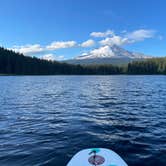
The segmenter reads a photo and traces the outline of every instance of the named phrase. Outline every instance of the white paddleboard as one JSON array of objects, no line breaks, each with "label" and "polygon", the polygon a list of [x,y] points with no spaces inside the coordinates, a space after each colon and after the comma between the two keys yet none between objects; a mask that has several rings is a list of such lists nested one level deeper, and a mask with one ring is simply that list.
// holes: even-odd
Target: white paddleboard
[{"label": "white paddleboard", "polygon": [[94,148],[90,149],[86,149],[79,152],[71,159],[67,165],[68,166],[127,166],[126,162],[121,158],[118,154],[111,150],[102,148]]}]

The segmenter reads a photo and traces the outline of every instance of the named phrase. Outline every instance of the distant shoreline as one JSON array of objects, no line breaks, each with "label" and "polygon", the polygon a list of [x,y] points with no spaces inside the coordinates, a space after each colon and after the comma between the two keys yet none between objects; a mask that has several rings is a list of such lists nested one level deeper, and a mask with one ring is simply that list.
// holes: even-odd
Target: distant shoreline
[{"label": "distant shoreline", "polygon": [[82,75],[80,76],[87,75],[91,76],[104,75],[102,76],[109,75],[166,75],[166,58],[157,58],[149,59],[141,61],[133,61],[129,63],[126,65],[122,66],[110,64],[95,65],[73,65],[65,63],[61,63],[56,61],[49,61],[41,59],[34,57],[28,57],[10,50],[0,47],[0,70],[1,76],[51,76],[49,75],[56,76],[65,75],[69,76],[74,75]]}]

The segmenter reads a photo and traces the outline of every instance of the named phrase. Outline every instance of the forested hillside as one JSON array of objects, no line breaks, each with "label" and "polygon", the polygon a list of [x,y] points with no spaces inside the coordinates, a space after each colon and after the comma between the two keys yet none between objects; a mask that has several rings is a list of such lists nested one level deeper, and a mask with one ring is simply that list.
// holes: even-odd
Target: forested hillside
[{"label": "forested hillside", "polygon": [[149,59],[144,61],[139,61],[133,62],[128,64],[127,71],[128,74],[166,74],[166,58],[151,58],[153,59]]},{"label": "forested hillside", "polygon": [[53,75],[64,74],[68,75],[75,74],[81,74],[79,75],[86,74],[118,74],[122,71],[120,71],[119,67],[114,66],[110,65],[104,66],[106,65],[98,66],[87,66],[89,67],[77,65],[72,65],[55,61],[50,61],[44,60],[34,57],[29,57],[25,56],[22,54],[16,53],[10,50],[5,49],[1,47],[0,50],[0,74],[7,74],[26,75]]},{"label": "forested hillside", "polygon": [[100,65],[87,65],[89,66],[74,65],[52,61],[43,60],[35,57],[29,57],[25,56],[22,54],[16,53],[10,50],[5,49],[1,47],[0,50],[0,74],[19,75],[58,75],[63,74],[67,75],[78,74],[82,75],[91,74],[97,75],[116,74],[166,74],[166,58],[157,58],[149,59],[144,61],[140,61],[129,63],[128,65],[122,66],[115,66],[106,64]]}]

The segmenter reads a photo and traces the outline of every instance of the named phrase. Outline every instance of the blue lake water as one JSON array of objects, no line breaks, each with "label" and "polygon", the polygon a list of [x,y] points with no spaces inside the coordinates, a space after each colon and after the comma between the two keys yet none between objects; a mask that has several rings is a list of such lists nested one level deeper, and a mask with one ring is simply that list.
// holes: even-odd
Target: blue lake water
[{"label": "blue lake water", "polygon": [[55,166],[65,166],[72,156],[81,149],[93,147],[101,147],[111,149],[117,152],[131,166],[140,166],[160,165],[164,166],[166,163],[166,76],[20,76],[2,76],[0,79],[0,166],[42,166],[46,165]]}]

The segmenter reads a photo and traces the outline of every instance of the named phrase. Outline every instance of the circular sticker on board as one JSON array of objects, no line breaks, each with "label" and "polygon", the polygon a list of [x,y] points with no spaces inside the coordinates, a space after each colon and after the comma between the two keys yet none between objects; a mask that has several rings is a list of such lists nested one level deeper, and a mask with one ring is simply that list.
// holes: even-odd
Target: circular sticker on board
[{"label": "circular sticker on board", "polygon": [[88,160],[90,164],[95,165],[95,166],[103,164],[105,161],[105,160],[102,156],[96,155],[95,156],[91,156]]}]

